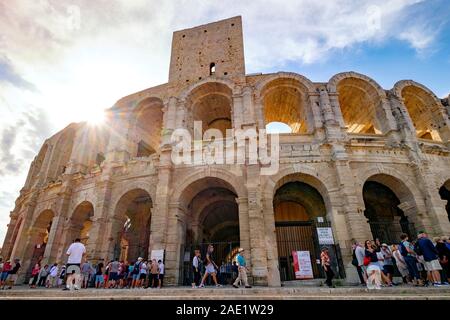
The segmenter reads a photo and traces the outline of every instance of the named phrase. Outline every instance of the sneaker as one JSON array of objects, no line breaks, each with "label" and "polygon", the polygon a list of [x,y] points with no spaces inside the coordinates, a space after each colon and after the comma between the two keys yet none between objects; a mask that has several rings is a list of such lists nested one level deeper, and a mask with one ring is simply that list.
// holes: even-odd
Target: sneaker
[{"label": "sneaker", "polygon": [[61,290],[66,291],[71,290],[68,288],[66,287]]},{"label": "sneaker", "polygon": [[217,284],[216,287],[222,287],[222,285],[221,284]]},{"label": "sneaker", "polygon": [[440,283],[433,283],[433,286],[437,287],[441,287],[443,285]]},{"label": "sneaker", "polygon": [[447,286],[450,284],[447,282],[443,282],[442,285]]},{"label": "sneaker", "polygon": [[235,288],[239,288],[237,285],[233,284],[232,286]]},{"label": "sneaker", "polygon": [[204,284],[201,284],[197,287],[200,288],[204,288],[205,287]]},{"label": "sneaker", "polygon": [[252,288],[252,286],[245,286],[245,288]]}]

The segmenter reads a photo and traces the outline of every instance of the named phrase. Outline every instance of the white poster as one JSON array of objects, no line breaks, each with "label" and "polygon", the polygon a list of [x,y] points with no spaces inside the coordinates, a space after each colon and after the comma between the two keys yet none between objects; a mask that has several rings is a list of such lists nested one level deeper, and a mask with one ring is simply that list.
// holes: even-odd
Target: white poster
[{"label": "white poster", "polygon": [[317,232],[318,236],[319,244],[334,244],[334,241],[331,227],[317,227]]},{"label": "white poster", "polygon": [[310,256],[310,252],[308,251],[296,251],[297,259],[294,258],[295,273],[296,279],[312,279],[314,278]]},{"label": "white poster", "polygon": [[160,260],[164,262],[164,249],[161,249],[157,250],[152,250],[151,253],[151,260],[156,259],[154,260],[158,261]]}]

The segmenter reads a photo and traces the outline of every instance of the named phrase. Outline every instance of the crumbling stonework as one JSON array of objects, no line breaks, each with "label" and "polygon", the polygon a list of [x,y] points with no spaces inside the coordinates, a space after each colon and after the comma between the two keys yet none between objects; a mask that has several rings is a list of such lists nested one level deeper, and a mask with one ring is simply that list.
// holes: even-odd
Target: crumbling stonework
[{"label": "crumbling stonework", "polygon": [[[334,239],[340,250],[347,280],[354,281],[356,272],[351,264],[351,242],[374,238],[376,224],[386,220],[377,219],[377,210],[393,209],[393,224],[402,219],[434,235],[450,234],[449,212],[445,210],[448,199],[441,198],[439,189],[450,189],[450,127],[448,99],[441,101],[427,87],[410,80],[399,81],[392,90],[385,90],[368,76],[352,72],[336,74],[326,83],[313,83],[302,75],[288,72],[254,75],[245,75],[241,17],[229,19],[177,32],[173,35],[169,82],[122,98],[108,111],[106,125],[96,128],[85,123],[72,124],[47,140],[31,165],[27,180],[16,202],[2,249],[2,257],[19,257],[23,262],[24,270],[28,270],[31,262],[41,257],[44,262],[65,262],[65,249],[78,236],[86,243],[89,259],[95,261],[119,256],[130,261],[157,249],[165,249],[166,283],[174,285],[182,283],[184,254],[189,244],[207,241],[235,241],[245,249],[254,284],[279,286],[281,281],[276,233],[276,219],[290,220],[293,209],[315,220],[320,213],[313,213],[318,193],[324,202],[316,205],[326,211],[323,218],[331,223]],[[280,134],[280,169],[275,175],[260,176],[260,164],[174,165],[171,160],[171,133],[179,127],[192,131],[196,120],[203,120],[203,129],[216,128],[223,132],[227,129],[264,128],[268,122],[283,122],[292,129],[292,134]],[[381,184],[394,206],[388,202],[366,208],[366,204],[376,202],[373,197],[366,201],[363,191],[368,180],[374,189]],[[307,200],[296,185],[297,181],[318,191]],[[291,182],[290,188],[282,194],[276,192]],[[368,212],[374,220],[371,228]],[[401,232],[399,224],[393,232]]]}]

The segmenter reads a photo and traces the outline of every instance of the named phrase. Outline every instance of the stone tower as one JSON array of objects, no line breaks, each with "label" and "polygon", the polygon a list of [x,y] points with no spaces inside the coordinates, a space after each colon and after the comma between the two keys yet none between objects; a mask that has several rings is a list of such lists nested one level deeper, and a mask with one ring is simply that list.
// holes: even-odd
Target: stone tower
[{"label": "stone tower", "polygon": [[243,42],[242,22],[240,16],[235,17],[179,31],[173,33],[171,58],[169,76],[169,82],[182,82],[189,84],[206,78],[211,75],[215,75],[219,77],[226,77],[235,80],[242,79],[245,75],[245,68]]}]

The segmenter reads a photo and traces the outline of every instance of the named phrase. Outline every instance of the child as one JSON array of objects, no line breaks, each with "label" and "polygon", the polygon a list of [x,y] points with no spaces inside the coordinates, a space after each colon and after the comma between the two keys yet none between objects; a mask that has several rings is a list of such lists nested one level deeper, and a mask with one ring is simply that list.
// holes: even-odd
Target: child
[{"label": "child", "polygon": [[58,264],[56,263],[54,263],[50,269],[47,282],[47,288],[49,288],[57,286],[58,268]]},{"label": "child", "polygon": [[38,263],[36,263],[32,270],[31,274],[32,280],[32,282],[30,284],[30,288],[36,288],[36,284],[37,284],[40,271],[40,264]]},{"label": "child", "polygon": [[46,286],[46,282],[48,274],[48,265],[45,265],[40,269],[39,276],[38,286],[41,287],[42,287]]}]

